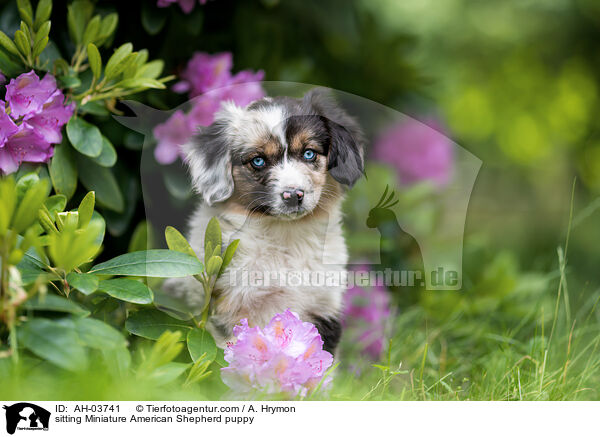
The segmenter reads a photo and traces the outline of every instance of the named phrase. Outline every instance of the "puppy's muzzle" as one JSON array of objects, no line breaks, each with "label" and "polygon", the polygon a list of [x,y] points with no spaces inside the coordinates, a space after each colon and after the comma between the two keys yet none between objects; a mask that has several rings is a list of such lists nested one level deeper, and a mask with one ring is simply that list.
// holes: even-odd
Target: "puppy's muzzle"
[{"label": "puppy's muzzle", "polygon": [[301,204],[304,197],[304,190],[298,188],[294,188],[289,190],[283,191],[281,194],[285,207],[297,207]]}]

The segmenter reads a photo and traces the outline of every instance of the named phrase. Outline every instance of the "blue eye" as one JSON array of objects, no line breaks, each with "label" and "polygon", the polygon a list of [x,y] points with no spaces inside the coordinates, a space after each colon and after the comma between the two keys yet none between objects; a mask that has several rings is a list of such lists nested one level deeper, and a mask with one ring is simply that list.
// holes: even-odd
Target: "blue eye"
[{"label": "blue eye", "polygon": [[265,166],[265,162],[264,158],[260,157],[256,157],[252,159],[251,163],[253,167],[257,168],[261,168]]},{"label": "blue eye", "polygon": [[309,161],[313,160],[316,156],[316,154],[313,150],[309,149],[308,149],[304,151],[303,158],[308,161]]}]

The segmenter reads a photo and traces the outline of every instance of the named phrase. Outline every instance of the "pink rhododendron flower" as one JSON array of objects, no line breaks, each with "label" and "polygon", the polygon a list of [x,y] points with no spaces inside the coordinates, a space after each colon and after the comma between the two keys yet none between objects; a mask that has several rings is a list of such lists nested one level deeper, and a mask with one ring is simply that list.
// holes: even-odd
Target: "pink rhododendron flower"
[{"label": "pink rhododendron flower", "polygon": [[36,131],[50,143],[60,143],[62,140],[61,128],[69,121],[73,114],[75,106],[74,102],[66,106],[64,103],[65,98],[60,90],[56,90],[52,96],[44,104],[41,110],[27,119],[25,123],[36,129]]},{"label": "pink rhododendron flower", "polygon": [[[159,7],[167,7],[174,3],[179,3],[181,8],[184,13],[189,14],[193,10],[195,6],[196,0],[158,0],[157,5]],[[205,4],[207,0],[199,0],[199,4]]]},{"label": "pink rhododendron flower", "polygon": [[213,123],[215,114],[219,110],[222,101],[218,98],[212,95],[214,93],[209,93],[194,99],[192,108],[188,115],[190,124],[193,126],[207,126]]},{"label": "pink rhododendron flower", "polygon": [[156,126],[153,132],[158,144],[154,152],[157,162],[164,164],[171,164],[176,160],[180,153],[180,146],[187,142],[193,133],[193,129],[188,120],[188,117],[181,111],[176,111],[166,122],[160,125]]},{"label": "pink rhododendron flower", "polygon": [[445,186],[451,179],[453,168],[452,142],[444,135],[428,125],[435,127],[439,125],[433,119],[424,124],[412,119],[408,119],[393,126],[382,134],[374,144],[374,157],[379,161],[390,164],[398,171],[401,183],[408,185],[423,181],[430,181],[439,187]]},{"label": "pink rhododendron flower", "polygon": [[[323,342],[316,327],[310,323],[301,321],[296,314],[289,310],[274,317],[264,329],[248,326],[247,319],[243,319],[234,329],[235,343],[229,344],[225,351],[225,360],[229,363],[228,367],[221,369],[222,379],[233,390],[244,392],[260,390],[270,394],[283,392],[291,396],[304,396],[318,385],[333,361],[332,355],[323,349]],[[331,381],[329,377],[323,384],[324,386]]]},{"label": "pink rhododendron flower", "polygon": [[[360,349],[375,360],[379,358],[384,348],[385,334],[385,324],[391,315],[389,294],[383,284],[377,284],[367,289],[357,286],[348,289],[344,296],[344,313],[343,324],[345,328],[346,337],[351,343],[359,345]],[[366,268],[359,268],[358,271],[366,271]]]},{"label": "pink rhododendron flower", "polygon": [[154,128],[154,135],[158,143],[154,154],[158,162],[164,164],[170,164],[181,154],[180,146],[187,142],[197,127],[210,125],[214,120],[214,116],[224,101],[231,101],[240,106],[245,106],[258,99],[262,98],[265,94],[260,83],[264,76],[264,71],[253,72],[249,70],[240,71],[233,76],[231,72],[232,64],[232,54],[227,52],[211,55],[206,53],[196,52],[181,75],[182,80],[173,86],[173,90],[179,93],[188,93],[192,99],[192,107],[187,115],[178,110],[172,117],[177,117],[174,121],[170,120]]},{"label": "pink rhododendron flower", "polygon": [[46,74],[41,81],[33,70],[28,73],[22,74],[15,79],[12,79],[6,87],[6,94],[5,98],[9,105],[11,110],[11,117],[16,118],[23,116],[28,117],[39,112],[47,101],[54,93],[57,89],[56,82],[52,75]]},{"label": "pink rhododendron flower", "polygon": [[[55,78],[47,73],[41,81],[34,71],[20,75],[6,86],[6,102],[0,102],[0,172],[7,174],[16,171],[22,162],[47,162],[53,155],[53,144],[61,142],[62,138],[61,129],[72,117],[75,107],[74,103],[66,105],[63,93],[57,88]],[[6,103],[11,110],[7,115]]]},{"label": "pink rhododendron flower", "polygon": [[0,170],[5,174],[9,174],[15,172],[23,161],[36,163],[47,162],[53,155],[53,147],[31,127],[23,123],[19,128],[18,132],[11,136],[0,150]]},{"label": "pink rhododendron flower", "polygon": [[6,114],[5,107],[5,102],[0,100],[0,147],[3,147],[4,145],[11,136],[18,131],[18,127],[10,117]]},{"label": "pink rhododendron flower", "polygon": [[232,58],[232,54],[228,52],[218,53],[213,55],[201,52],[196,52],[188,63],[185,70],[181,74],[182,81],[177,83],[173,89],[178,92],[189,92],[189,97],[195,97],[203,94],[208,91],[228,85],[231,79],[231,70],[233,63]]},{"label": "pink rhododendron flower", "polygon": [[231,78],[228,85],[224,90],[223,100],[235,102],[238,106],[246,106],[254,101],[264,97],[265,93],[260,83],[264,77],[264,71],[253,72],[248,70],[241,71]]}]

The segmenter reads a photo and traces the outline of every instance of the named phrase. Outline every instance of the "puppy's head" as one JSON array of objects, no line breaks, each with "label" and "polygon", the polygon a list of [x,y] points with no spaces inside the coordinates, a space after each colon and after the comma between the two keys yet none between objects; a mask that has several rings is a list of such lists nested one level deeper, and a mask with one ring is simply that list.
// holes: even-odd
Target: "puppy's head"
[{"label": "puppy's head", "polygon": [[184,147],[186,162],[190,169],[195,190],[200,193],[208,204],[227,201],[235,203],[249,212],[289,218],[298,218],[310,213],[341,193],[340,185],[351,186],[363,173],[363,137],[358,126],[324,91],[318,89],[310,92],[302,99],[294,99],[283,97],[261,99],[242,109],[228,102],[217,115],[213,124],[204,128]]}]

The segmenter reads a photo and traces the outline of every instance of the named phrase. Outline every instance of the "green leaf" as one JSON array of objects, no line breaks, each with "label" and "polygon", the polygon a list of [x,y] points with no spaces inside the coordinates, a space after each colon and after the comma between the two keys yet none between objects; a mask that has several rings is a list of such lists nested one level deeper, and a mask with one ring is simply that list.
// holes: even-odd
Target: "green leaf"
[{"label": "green leaf", "polygon": [[44,296],[37,295],[25,302],[22,307],[28,310],[38,310],[70,313],[75,315],[86,316],[90,314],[90,312],[68,299],[63,297],[51,294],[48,294]]},{"label": "green leaf", "polygon": [[80,112],[86,114],[90,114],[102,116],[107,116],[110,114],[105,105],[103,101],[90,101],[78,107]]},{"label": "green leaf", "polygon": [[118,22],[118,13],[112,13],[105,16],[102,21],[101,25],[101,29],[97,40],[96,41],[97,45],[100,46],[107,42],[110,37],[116,29]]},{"label": "green leaf", "polygon": [[87,44],[87,51],[89,63],[91,69],[93,73],[94,78],[97,80],[100,78],[102,69],[102,63],[101,56],[97,47],[92,43]]},{"label": "green leaf", "polygon": [[85,47],[90,43],[94,42],[98,34],[101,22],[101,18],[98,14],[89,21],[86,27],[82,37],[82,43]]},{"label": "green leaf", "polygon": [[[47,274],[45,270],[43,270],[43,265],[37,260],[33,257],[26,253],[22,260],[21,260],[17,266],[18,269],[21,274],[22,285],[26,286],[35,282],[38,278]],[[35,249],[30,249],[31,251]]]},{"label": "green leaf", "polygon": [[131,364],[131,355],[126,346],[114,349],[102,349],[103,361],[109,372],[116,378],[125,378],[130,376],[128,372]]},{"label": "green leaf", "polygon": [[106,222],[104,218],[98,211],[94,211],[89,226],[93,223],[98,223],[101,229],[101,233],[99,234],[98,235],[96,242],[97,244],[101,245],[104,239],[104,237],[106,230]]},{"label": "green leaf", "polygon": [[205,359],[211,361],[215,360],[217,352],[217,347],[211,334],[204,329],[192,329],[187,336],[187,344],[188,350],[193,361],[196,363],[202,354],[206,353]]},{"label": "green leaf", "polygon": [[34,44],[34,46],[45,37],[48,37],[51,27],[51,23],[50,21],[46,21],[38,30],[35,35]]},{"label": "green leaf", "polygon": [[13,177],[9,177],[0,179],[0,204],[3,206],[0,209],[0,235],[5,235],[8,228],[9,228],[11,221],[17,202],[16,185]]},{"label": "green leaf", "polygon": [[70,37],[77,44],[81,44],[85,27],[90,18],[93,11],[93,4],[86,0],[75,0],[68,8],[67,19]]},{"label": "green leaf", "polygon": [[159,386],[167,385],[172,383],[186,371],[190,366],[190,364],[182,363],[172,362],[161,366],[155,369],[148,375],[146,377],[152,385]]},{"label": "green leaf", "polygon": [[135,77],[137,78],[126,79],[117,83],[116,86],[118,88],[128,88],[132,89],[137,88],[163,89],[167,88],[164,84],[154,79],[143,77]]},{"label": "green leaf", "polygon": [[56,212],[60,212],[64,211],[67,201],[66,196],[59,194],[48,197],[44,203],[44,204],[52,216]]},{"label": "green leaf", "polygon": [[70,67],[66,60],[62,59],[63,58],[59,58],[55,60],[54,60],[53,64],[54,68],[57,73],[68,74],[70,70]]},{"label": "green leaf", "polygon": [[67,275],[66,279],[69,286],[78,290],[84,294],[89,295],[96,291],[98,287],[99,283],[98,277],[92,274],[84,273],[78,273],[72,272]]},{"label": "green leaf", "polygon": [[175,251],[160,249],[134,252],[122,255],[95,266],[89,271],[92,273],[106,275],[141,276],[169,278],[170,277],[182,277],[199,274],[203,271],[202,263],[195,257]]},{"label": "green leaf", "polygon": [[211,243],[211,247],[214,248],[218,246],[221,246],[222,242],[221,237],[221,231],[219,223],[217,219],[214,216],[209,222],[206,228],[205,233],[204,246],[205,244],[205,253],[212,253],[212,249],[211,251],[206,250],[208,243]]},{"label": "green leaf", "polygon": [[63,75],[58,77],[58,80],[60,87],[65,88],[76,88],[80,86],[81,86],[81,80],[76,76],[67,75]]},{"label": "green leaf", "polygon": [[167,244],[170,250],[171,250],[187,254],[196,257],[195,253],[188,242],[182,234],[178,230],[171,226],[168,226],[165,230],[165,236]]},{"label": "green leaf", "polygon": [[211,361],[204,359],[202,355],[193,365],[189,372],[184,386],[188,386],[199,382],[205,379],[212,374],[212,371],[207,371],[207,370],[211,364]]},{"label": "green leaf", "polygon": [[223,261],[221,257],[217,256],[212,256],[208,261],[206,267],[206,271],[209,276],[217,275],[220,271],[221,266]]},{"label": "green leaf", "polygon": [[4,32],[0,31],[0,45],[8,52],[14,55],[19,55],[19,51],[17,47],[10,37],[8,37]]},{"label": "green leaf", "polygon": [[21,73],[23,69],[21,62],[21,60],[11,55],[6,52],[0,47],[0,71],[2,71],[5,76],[11,77],[15,77]]},{"label": "green leaf", "polygon": [[[139,63],[140,53],[138,52],[133,52],[125,61],[125,66],[122,71],[121,81],[134,77],[139,67]],[[123,87],[117,83],[116,88],[121,88]]]},{"label": "green leaf", "polygon": [[[99,237],[103,234],[104,230],[103,223],[93,219],[86,228],[78,229],[74,226],[64,226],[61,232],[52,234],[48,236],[48,252],[56,267],[61,268],[70,273],[75,267],[91,261],[100,248],[101,244]],[[61,218],[58,214],[56,218]]]},{"label": "green leaf", "polygon": [[186,332],[192,329],[192,324],[171,317],[160,311],[151,309],[134,312],[127,320],[125,326],[128,332],[148,339],[157,340],[165,331],[179,331]]},{"label": "green leaf", "polygon": [[113,173],[107,168],[100,166],[93,161],[80,155],[77,158],[79,170],[79,178],[86,189],[91,191],[95,191],[97,203],[104,207],[117,212],[122,212],[124,208],[124,200],[118,184]]},{"label": "green leaf", "polygon": [[141,67],[146,63],[149,56],[149,53],[147,49],[141,49],[143,50],[139,50],[137,55],[136,60],[137,67]]},{"label": "green leaf", "polygon": [[16,186],[17,202],[20,203],[23,199],[27,191],[39,182],[40,178],[36,172],[29,172],[18,178]]},{"label": "green leaf", "polygon": [[31,46],[29,40],[26,35],[22,30],[17,30],[15,33],[15,43],[20,52],[27,58],[31,53]]},{"label": "green leaf", "polygon": [[77,229],[78,217],[78,212],[68,211],[64,212],[60,212],[55,214],[56,224],[60,232],[67,231],[73,231]]},{"label": "green leaf", "polygon": [[73,117],[67,124],[67,135],[74,148],[84,155],[91,157],[97,157],[101,154],[102,148],[102,136],[99,129],[95,126],[79,118]]},{"label": "green leaf", "polygon": [[221,367],[226,367],[230,364],[224,359],[224,350],[220,348],[217,348],[217,354],[214,361]]},{"label": "green leaf", "polygon": [[34,45],[32,54],[33,58],[36,58],[41,54],[48,44],[49,38],[46,36]]},{"label": "green leaf", "polygon": [[117,278],[100,281],[98,288],[98,290],[104,292],[117,299],[128,302],[139,304],[149,304],[153,302],[153,293],[144,283],[132,279],[122,278]]},{"label": "green leaf", "polygon": [[241,240],[237,239],[231,242],[223,255],[223,262],[221,266],[221,268],[219,272],[219,276],[223,274],[225,270],[230,263],[239,245],[240,241]]},{"label": "green leaf", "polygon": [[74,321],[76,331],[81,341],[87,346],[95,349],[104,350],[118,349],[121,348],[126,347],[127,343],[123,335],[113,327],[99,320],[91,318],[81,318]]},{"label": "green leaf", "polygon": [[75,192],[77,185],[77,168],[71,147],[66,143],[64,141],[63,143],[55,147],[53,157],[49,167],[52,184],[56,192],[65,195],[67,200],[71,198]]},{"label": "green leaf", "polygon": [[192,312],[197,312],[191,310],[189,304],[185,302],[184,298],[175,297],[172,295],[166,292],[159,287],[159,288],[154,291],[154,304],[158,309],[177,319],[187,321],[193,318]]},{"label": "green leaf", "polygon": [[102,136],[102,149],[101,154],[97,157],[93,158],[94,162],[95,162],[101,166],[106,167],[113,167],[117,160],[117,154],[112,144],[106,137]]},{"label": "green leaf", "polygon": [[208,264],[208,262],[213,253],[214,249],[211,242],[205,242],[205,247],[204,260],[205,264]]},{"label": "green leaf", "polygon": [[152,246],[150,246],[148,241],[149,233],[148,235],[149,230],[147,221],[144,220],[137,225],[134,231],[129,244],[128,248],[128,252],[132,252],[145,250]]},{"label": "green leaf", "polygon": [[17,7],[22,18],[29,26],[33,26],[33,10],[31,4],[29,0],[17,0]]},{"label": "green leaf", "polygon": [[168,14],[165,14],[161,9],[157,8],[153,5],[147,3],[143,3],[141,10],[141,22],[143,27],[149,35],[154,35],[158,34],[165,24]]},{"label": "green leaf", "polygon": [[13,220],[13,228],[18,234],[28,228],[38,217],[38,211],[42,206],[45,199],[46,201],[48,184],[46,179],[40,181],[29,189],[18,207]]},{"label": "green leaf", "polygon": [[[54,221],[51,217],[50,213],[43,209],[39,209],[38,212],[38,221],[40,225],[47,234],[52,234],[58,232]],[[55,214],[52,215],[55,216]]]},{"label": "green leaf", "polygon": [[47,360],[60,367],[72,371],[80,371],[85,369],[88,364],[86,349],[81,345],[77,333],[70,327],[51,320],[40,318],[30,320],[18,328],[18,336],[20,344],[42,358]]},{"label": "green leaf", "polygon": [[162,72],[164,68],[164,62],[161,60],[155,60],[141,66],[136,73],[136,77],[142,77],[146,78],[155,79],[159,77]]},{"label": "green leaf", "polygon": [[35,15],[34,28],[36,30],[40,28],[44,22],[50,18],[52,9],[52,0],[40,0],[37,6]]},{"label": "green leaf", "polygon": [[125,43],[117,49],[109,59],[106,65],[105,70],[105,77],[108,81],[113,78],[119,74],[125,67],[125,62],[131,53],[133,49],[132,43]]},{"label": "green leaf", "polygon": [[82,200],[77,210],[78,214],[78,228],[82,228],[86,227],[89,223],[92,217],[94,211],[95,201],[95,193],[90,190]]}]

